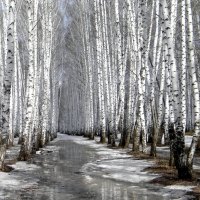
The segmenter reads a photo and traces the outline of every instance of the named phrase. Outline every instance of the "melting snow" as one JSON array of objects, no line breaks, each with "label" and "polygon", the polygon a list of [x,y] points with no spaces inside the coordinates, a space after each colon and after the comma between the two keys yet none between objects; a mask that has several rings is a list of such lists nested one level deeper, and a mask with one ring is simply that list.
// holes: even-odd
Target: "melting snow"
[{"label": "melting snow", "polygon": [[31,179],[26,180],[21,179],[21,177],[16,176],[16,175],[3,172],[0,172],[0,180],[1,178],[0,184],[0,188],[17,190],[18,189],[23,189],[35,186],[37,185],[37,180],[29,180]]},{"label": "melting snow", "polygon": [[[159,176],[155,174],[150,174],[146,172],[143,172],[144,169],[153,165],[154,164],[152,161],[138,160],[127,154],[127,150],[115,150],[107,148],[107,145],[103,144],[98,144],[94,141],[84,138],[76,136],[71,136],[58,134],[58,138],[50,143],[52,144],[60,140],[71,140],[79,144],[86,145],[95,150],[98,156],[96,161],[85,164],[81,169],[85,178],[85,184],[95,184],[93,177],[97,177],[116,180],[119,181],[128,182],[132,184],[132,186],[127,188],[137,191],[138,194],[148,193],[160,195],[167,199],[171,199],[171,196],[176,197],[176,199],[182,199],[186,192],[191,191],[194,186],[173,185],[162,188],[161,186],[150,186],[156,190],[148,190],[148,182],[147,185],[143,185],[143,183],[147,182]],[[9,188],[18,189],[32,187],[34,186],[37,187],[37,179],[33,180],[23,179],[23,177],[19,177],[14,173],[6,173],[0,172],[0,188]],[[39,166],[33,164],[29,164],[25,162],[18,162],[15,164],[10,166],[14,167],[14,171],[27,171],[36,170],[40,168]],[[37,152],[37,154],[41,154],[43,152],[54,151],[58,151],[59,147],[49,145]],[[165,152],[169,149],[163,146],[160,150]],[[192,140],[188,136],[186,139],[187,143]],[[6,195],[0,193],[0,197]]]},{"label": "melting snow", "polygon": [[172,185],[164,187],[167,189],[174,190],[181,190],[188,191],[192,191],[192,189],[196,186],[190,186],[176,185]]},{"label": "melting snow", "polygon": [[189,147],[192,141],[192,136],[185,136],[185,145]]},{"label": "melting snow", "polygon": [[[167,199],[171,199],[171,197],[178,199],[188,199],[186,192],[190,191],[196,186],[191,186],[173,185],[162,188],[161,186],[157,186],[156,192],[147,190],[149,189],[142,188],[146,186],[140,186],[141,182],[142,183],[148,182],[159,176],[156,174],[150,174],[146,172],[143,172],[144,169],[153,165],[154,163],[153,161],[139,160],[135,159],[126,153],[129,150],[116,150],[107,148],[107,144],[97,144],[96,141],[89,140],[85,138],[73,136],[62,136],[62,139],[72,140],[76,143],[83,145],[86,145],[90,147],[95,149],[99,157],[96,161],[89,163],[85,164],[82,168],[82,170],[85,174],[86,183],[92,183],[92,176],[105,178],[108,179],[112,179],[118,181],[122,181],[131,183],[136,185],[129,187],[138,192],[141,191],[141,194],[145,193],[149,193],[162,196]],[[169,147],[159,147],[159,152],[166,154],[169,150]],[[192,137],[186,137],[186,144],[189,145],[191,141]]]},{"label": "melting snow", "polygon": [[9,166],[13,167],[15,170],[22,171],[29,171],[36,170],[41,167],[38,166],[33,164],[27,164],[27,162],[19,161],[21,162],[17,162],[17,163]]},{"label": "melting snow", "polygon": [[150,161],[140,160],[133,159],[133,157],[127,154],[127,150],[115,150],[107,148],[107,145],[103,144],[98,144],[94,141],[82,138],[80,141],[80,137],[70,137],[69,135],[69,139],[72,140],[77,143],[82,145],[86,145],[92,148],[96,149],[96,152],[99,156],[101,158],[92,163],[88,163],[82,167],[82,171],[88,174],[116,180],[134,183],[144,182],[149,181],[159,176],[155,174],[148,174],[145,172],[141,172],[147,167],[153,166],[153,162]]}]

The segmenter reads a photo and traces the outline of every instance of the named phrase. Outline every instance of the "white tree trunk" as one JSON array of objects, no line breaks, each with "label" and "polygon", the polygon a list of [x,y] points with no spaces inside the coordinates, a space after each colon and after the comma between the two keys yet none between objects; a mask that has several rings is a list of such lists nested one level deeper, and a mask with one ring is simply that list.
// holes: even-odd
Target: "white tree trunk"
[{"label": "white tree trunk", "polygon": [[194,131],[191,146],[190,144],[190,149],[188,154],[187,163],[191,175],[192,171],[192,168],[194,155],[199,136],[200,136],[200,108],[199,89],[197,79],[197,73],[195,67],[195,60],[194,41],[193,22],[192,15],[191,0],[187,0],[188,27],[189,31],[188,35],[189,43],[188,41],[189,48],[188,46],[189,52],[189,60],[190,68],[189,66],[190,71],[190,75],[192,80],[193,102],[194,114]]},{"label": "white tree trunk", "polygon": [[29,30],[28,42],[29,62],[27,80],[26,96],[26,100],[25,100],[27,105],[25,113],[24,122],[24,126],[22,143],[19,158],[21,160],[25,160],[29,157],[32,150],[32,142],[33,130],[32,132],[33,120],[34,100],[34,73],[35,73],[34,69],[33,40],[33,6],[32,1],[27,0],[26,2],[28,18],[28,32]]},{"label": "white tree trunk", "polygon": [[181,16],[182,24],[182,52],[181,69],[181,117],[183,129],[183,130],[185,134],[186,122],[186,77],[187,59],[187,54],[186,37],[186,7],[185,0],[182,0],[182,2],[181,7],[182,7],[181,11],[182,17]]}]

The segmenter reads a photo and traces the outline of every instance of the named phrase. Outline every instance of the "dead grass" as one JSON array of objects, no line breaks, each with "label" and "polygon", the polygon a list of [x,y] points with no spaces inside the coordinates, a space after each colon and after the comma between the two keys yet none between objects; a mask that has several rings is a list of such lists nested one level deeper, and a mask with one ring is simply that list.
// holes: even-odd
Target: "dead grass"
[{"label": "dead grass", "polygon": [[174,172],[175,174],[175,168],[170,166],[169,167],[169,163],[168,160],[160,159],[156,159],[155,161],[155,165],[152,166],[145,169],[145,171],[148,171],[154,173],[159,173],[163,174],[162,173],[166,174],[167,172],[167,174],[171,173],[169,174],[173,173],[175,176]]},{"label": "dead grass", "polygon": [[198,186],[194,188],[192,192],[188,192],[187,194],[195,196],[196,199],[200,200],[200,186]]},{"label": "dead grass", "polygon": [[[161,175],[157,178],[154,179],[149,183],[162,185],[164,186],[177,185],[192,186],[196,186],[191,192],[187,192],[188,195],[191,195],[200,200],[200,170],[195,170],[194,173],[194,178],[191,180],[182,180],[178,179],[177,170],[173,167],[169,166],[169,160],[161,157],[155,157],[157,158],[152,157],[148,154],[147,154],[140,152],[135,152],[131,151],[127,154],[131,155],[136,159],[143,160],[143,159],[147,160],[151,160],[156,161],[154,165],[143,170],[153,174],[157,174]],[[112,147],[108,145],[108,148],[115,149],[121,149],[117,144],[116,147]],[[186,132],[186,135],[188,135],[192,136],[193,132],[191,130],[190,132]],[[196,152],[196,156],[200,156],[200,150]],[[166,146],[162,144],[158,146]],[[95,141],[99,144],[101,142]]]},{"label": "dead grass", "polygon": [[17,160],[13,159],[11,160],[7,160],[5,161],[1,170],[3,172],[11,172],[14,168],[8,165],[10,165],[15,164]]},{"label": "dead grass", "polygon": [[187,131],[189,132],[185,132],[185,135],[189,136],[193,136],[193,131]]},{"label": "dead grass", "polygon": [[177,181],[179,181],[177,177],[176,169],[173,167],[169,166],[169,164],[168,160],[159,158],[157,158],[154,165],[143,170],[145,171],[156,174],[157,174],[161,175],[157,178],[156,178],[149,182],[155,184],[160,184],[166,186],[174,184],[176,184]]},{"label": "dead grass", "polygon": [[156,159],[150,156],[148,156],[150,155],[145,153],[139,152],[135,152],[131,151],[129,152],[128,153],[128,154],[133,156],[133,157],[138,159],[141,160],[145,159],[148,160],[154,160]]},{"label": "dead grass", "polygon": [[162,185],[164,186],[175,185],[194,186],[195,186],[192,191],[187,193],[189,195],[191,195],[200,200],[200,170],[194,170],[194,175],[192,180],[182,180],[178,179],[177,172],[175,168],[176,167],[173,167],[169,166],[168,160],[163,158],[156,158],[155,160],[155,164],[152,166],[145,169],[143,170],[151,173],[157,174],[161,175],[157,178],[154,179],[149,183]]}]

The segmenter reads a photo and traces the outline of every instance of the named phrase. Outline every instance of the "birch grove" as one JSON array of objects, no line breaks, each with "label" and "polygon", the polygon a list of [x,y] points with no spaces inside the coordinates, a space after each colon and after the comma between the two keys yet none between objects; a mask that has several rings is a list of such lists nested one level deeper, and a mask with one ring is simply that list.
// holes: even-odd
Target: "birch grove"
[{"label": "birch grove", "polygon": [[[1,0],[0,5],[0,114],[0,170],[4,170],[4,161],[6,154],[6,149],[13,145],[14,137],[17,137],[20,145],[19,160],[26,160],[41,147],[45,145],[56,137],[58,131],[70,134],[83,135],[91,139],[99,135],[101,143],[107,143],[110,147],[131,148],[134,154],[149,153],[153,157],[157,157],[157,146],[164,145],[169,147],[169,165],[176,167],[178,173],[178,177],[183,179],[192,178],[193,170],[193,161],[196,151],[199,147],[200,123],[200,76],[199,69],[200,55],[199,51],[200,25],[200,14],[197,8],[200,6],[198,0],[86,0],[59,0]],[[191,143],[186,147],[185,139],[188,135],[192,136]]]},{"label": "birch grove", "polygon": [[[58,8],[58,1],[46,1],[28,0],[24,1],[6,0],[1,0],[1,6],[0,19],[1,23],[0,36],[1,40],[0,53],[1,81],[0,87],[1,93],[1,123],[0,146],[0,169],[4,171],[4,160],[6,153],[6,149],[13,144],[14,137],[19,137],[19,142],[21,145],[19,156],[19,160],[26,160],[37,150],[55,137],[58,130],[58,114],[59,110],[58,99],[59,84],[58,84],[60,69],[58,71],[59,61],[56,57],[58,49],[56,43],[59,39],[56,35],[61,17],[57,15],[60,11]],[[53,61],[53,54],[54,59],[58,61]]]},{"label": "birch grove", "polygon": [[[150,155],[156,157],[156,147],[161,144],[170,146],[170,156],[169,163],[177,168],[179,178],[191,178],[193,160],[199,136],[199,75],[198,71],[199,53],[199,27],[195,23],[199,21],[199,13],[194,7],[199,2],[187,0],[140,1],[136,0],[107,0],[98,0],[68,2],[68,16],[70,21],[66,39],[66,54],[64,59],[70,64],[64,71],[68,74],[60,90],[62,110],[59,115],[59,125],[60,131],[72,134],[82,134],[91,139],[96,135],[100,136],[101,142],[113,146],[118,145],[123,148],[131,147],[134,152],[146,152],[147,145],[151,146]],[[192,134],[192,141],[188,150],[185,144],[185,138],[186,134]]]}]

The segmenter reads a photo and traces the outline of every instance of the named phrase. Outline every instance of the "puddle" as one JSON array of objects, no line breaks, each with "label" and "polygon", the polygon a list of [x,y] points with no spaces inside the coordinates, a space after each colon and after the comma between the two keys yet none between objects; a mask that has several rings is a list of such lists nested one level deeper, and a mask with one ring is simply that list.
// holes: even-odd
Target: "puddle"
[{"label": "puddle", "polygon": [[[165,189],[158,186],[154,186],[145,182],[146,178],[145,177],[150,178],[145,174],[141,174],[141,177],[133,174],[137,172],[136,166],[131,166],[133,159],[123,153],[121,159],[116,150],[114,153],[114,157],[107,155],[105,147],[98,147],[97,149],[95,143],[91,146],[78,144],[72,140],[76,140],[80,142],[80,138],[74,137],[73,139],[69,137],[59,136],[61,140],[57,139],[45,148],[40,150],[29,163],[19,162],[11,167],[15,169],[6,175],[4,172],[4,177],[0,175],[1,180],[0,187],[0,199],[19,200],[134,200],[151,200],[174,199],[182,199],[186,191],[181,190],[177,192],[169,188]],[[135,182],[134,179],[142,178],[141,182]],[[126,170],[132,171],[133,175],[129,175]],[[145,165],[144,161],[139,161],[141,166]],[[134,180],[131,182],[127,181],[127,177]],[[125,173],[118,173],[124,170]],[[108,150],[109,154],[113,152]]]}]

